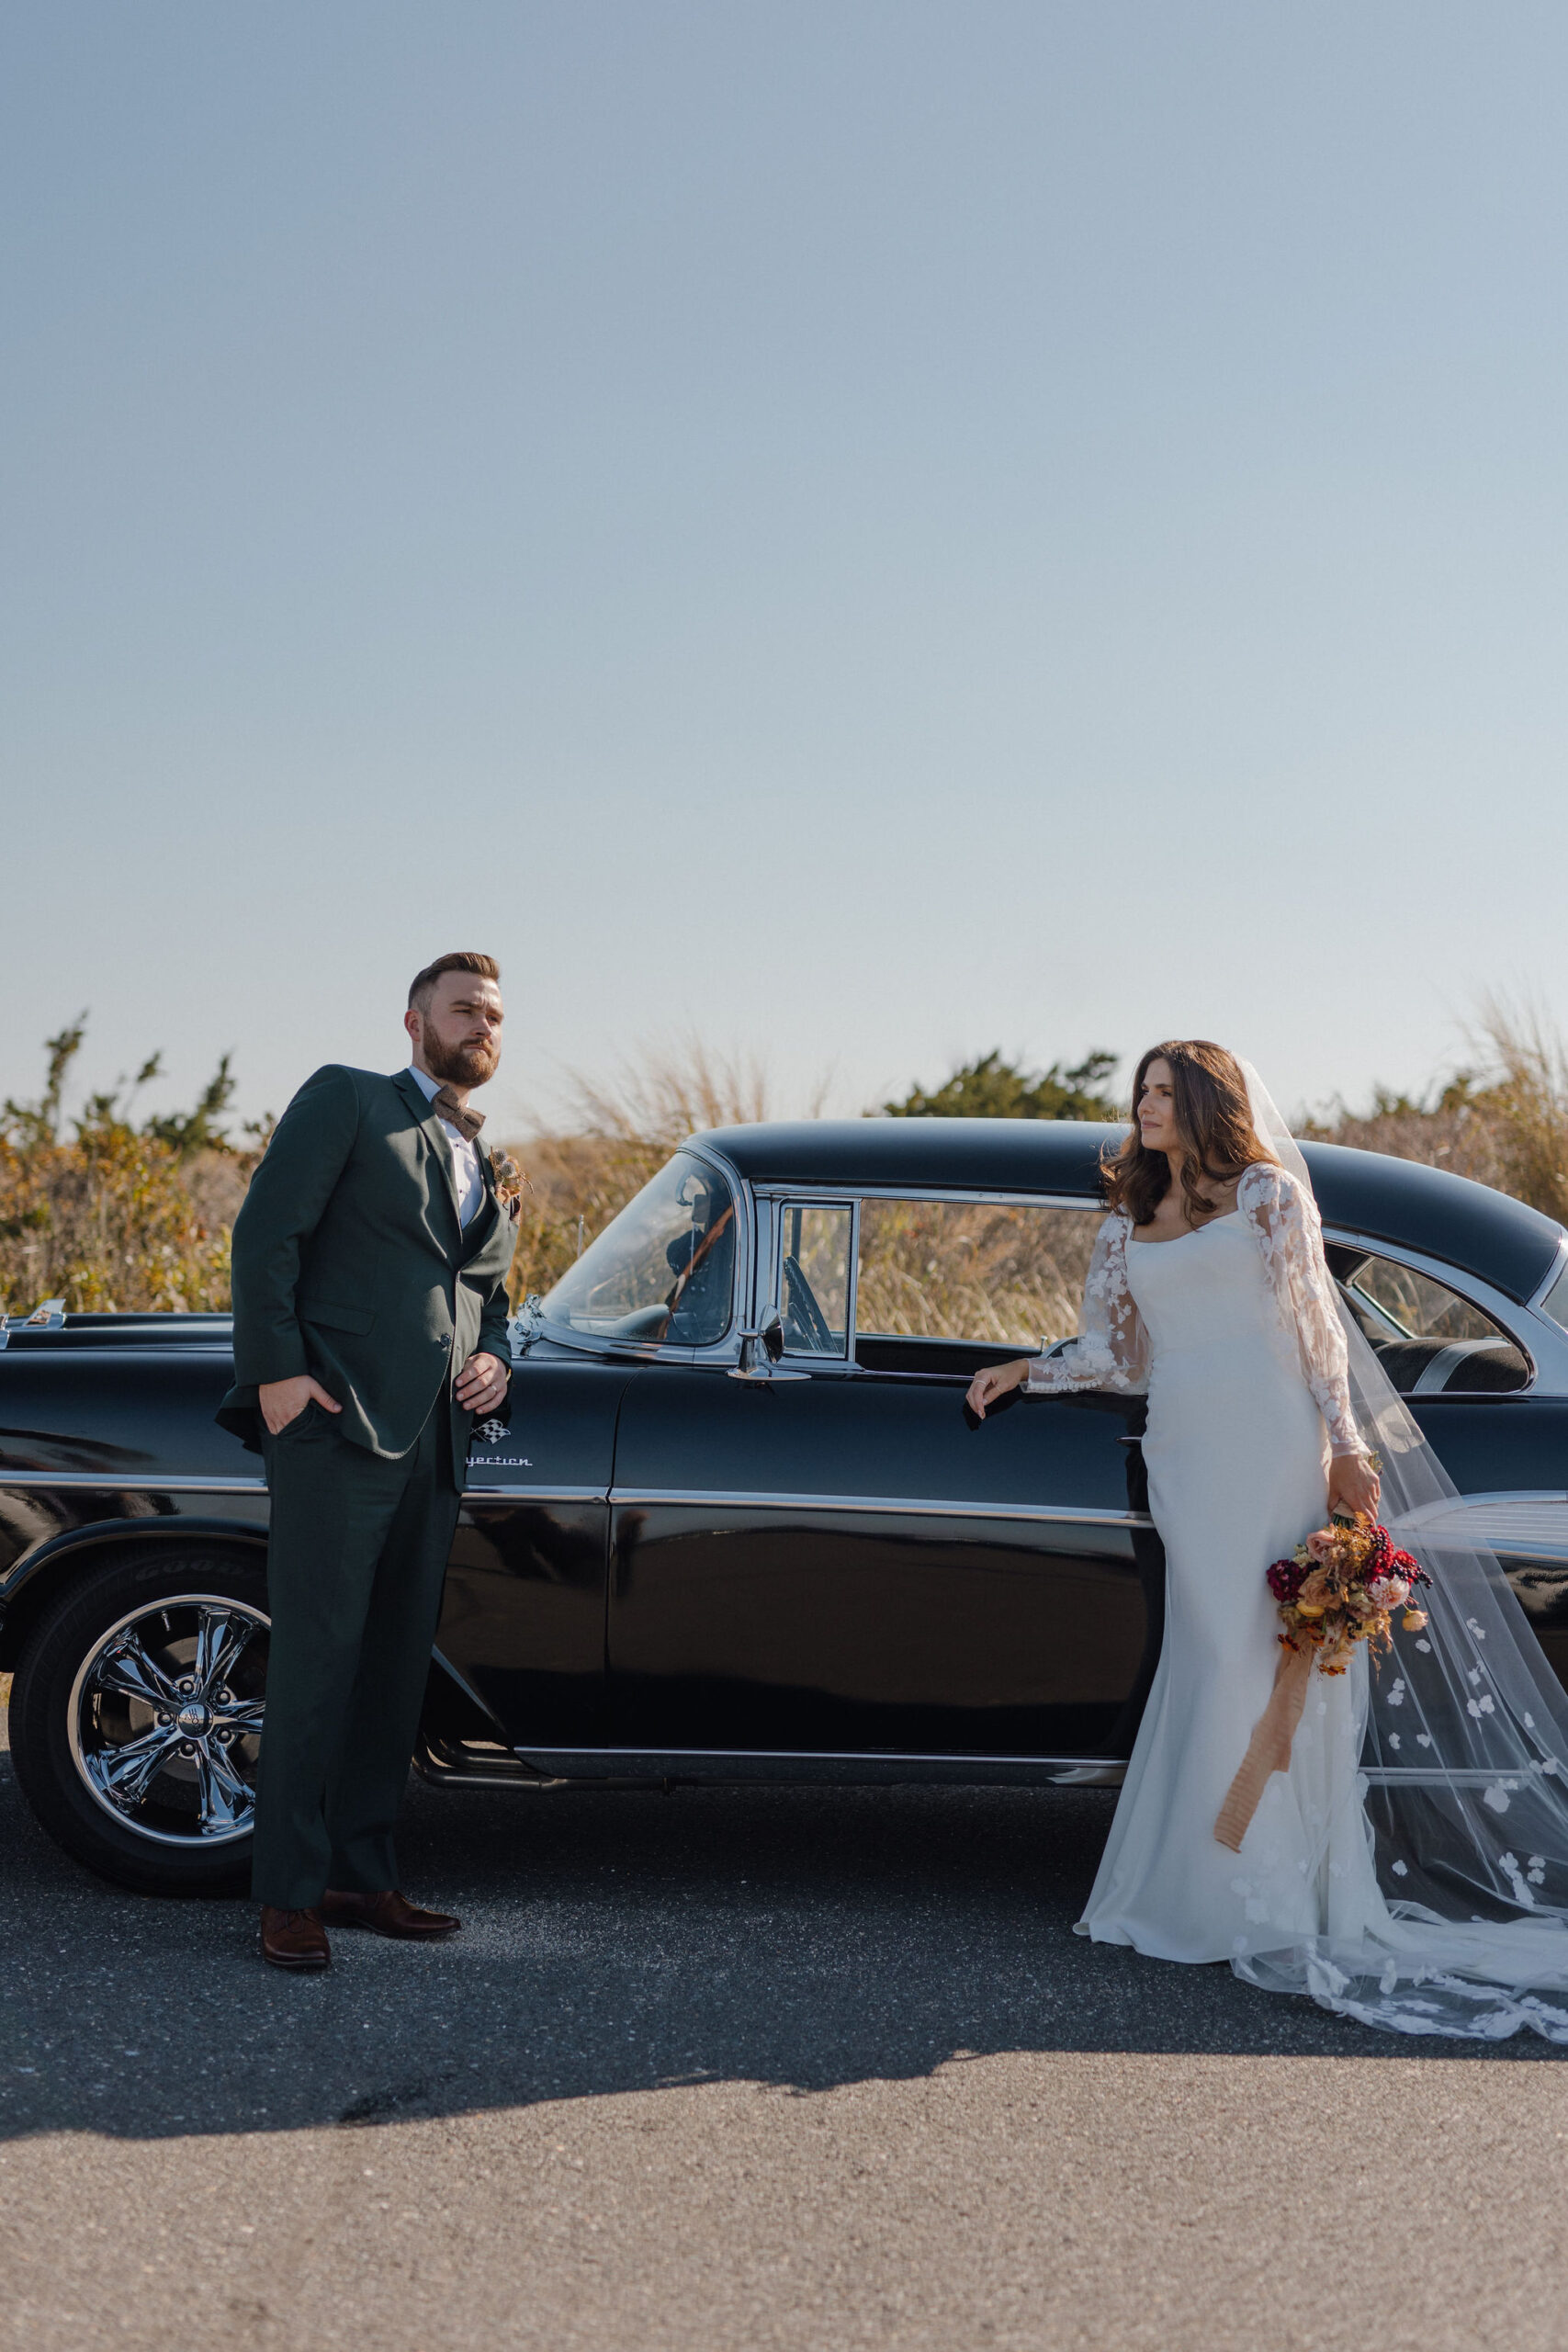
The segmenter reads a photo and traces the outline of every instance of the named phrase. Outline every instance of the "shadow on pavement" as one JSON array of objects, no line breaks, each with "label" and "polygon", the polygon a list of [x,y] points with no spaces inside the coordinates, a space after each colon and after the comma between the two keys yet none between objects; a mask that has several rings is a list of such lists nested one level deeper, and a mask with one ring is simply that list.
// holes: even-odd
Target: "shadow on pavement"
[{"label": "shadow on pavement", "polygon": [[721,2079],[763,2081],[808,2092],[870,2077],[917,2077],[958,2056],[1019,2050],[1534,2061],[1558,2054],[1533,2036],[1480,2048],[1385,2037],[1238,1984],[1224,1966],[1177,1969],[1072,1936],[1113,1803],[1106,1792],[762,1790],[533,1795],[411,1792],[401,1851],[407,1890],[463,1914],[466,1932],[450,1945],[420,1950],[343,1933],[327,1976],[291,1979],[260,1964],[248,1905],[158,1902],[110,1889],[76,1868],[38,1831],[0,1758],[0,1832],[6,1996],[0,2035],[0,2137],[67,2129],[142,2138],[378,2122]]}]

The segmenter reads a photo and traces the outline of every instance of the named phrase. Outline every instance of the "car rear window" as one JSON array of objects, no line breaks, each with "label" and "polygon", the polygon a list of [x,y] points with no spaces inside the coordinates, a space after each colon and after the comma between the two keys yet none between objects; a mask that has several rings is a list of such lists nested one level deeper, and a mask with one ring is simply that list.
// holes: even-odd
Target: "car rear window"
[{"label": "car rear window", "polygon": [[1084,1282],[1102,1210],[1043,1204],[869,1198],[862,1203],[855,1317],[857,1337],[905,1337],[1005,1346],[1032,1351],[1077,1333]]},{"label": "car rear window", "polygon": [[1381,1256],[1336,1247],[1327,1252],[1347,1302],[1396,1390],[1404,1395],[1479,1394],[1515,1391],[1529,1385],[1531,1363],[1509,1334],[1473,1304],[1434,1277]]}]

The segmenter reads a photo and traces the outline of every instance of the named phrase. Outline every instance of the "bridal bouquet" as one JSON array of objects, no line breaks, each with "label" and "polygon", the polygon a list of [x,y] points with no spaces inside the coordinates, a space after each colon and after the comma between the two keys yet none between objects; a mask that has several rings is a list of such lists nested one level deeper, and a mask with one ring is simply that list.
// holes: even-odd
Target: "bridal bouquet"
[{"label": "bridal bouquet", "polygon": [[1314,1664],[1325,1675],[1343,1675],[1358,1642],[1366,1641],[1373,1657],[1390,1645],[1393,1612],[1403,1610],[1404,1628],[1417,1633],[1427,1623],[1426,1611],[1410,1604],[1413,1593],[1432,1580],[1410,1554],[1397,1549],[1382,1525],[1337,1518],[1298,1544],[1292,1559],[1276,1561],[1265,1571],[1284,1626],[1273,1690],[1214,1825],[1218,1842],[1237,1852],[1271,1773],[1289,1770],[1292,1740]]},{"label": "bridal bouquet", "polygon": [[1314,1662],[1320,1671],[1333,1676],[1345,1672],[1357,1642],[1365,1640],[1374,1657],[1390,1646],[1393,1613],[1403,1609],[1405,1631],[1418,1632],[1427,1623],[1425,1611],[1408,1604],[1417,1588],[1431,1579],[1411,1555],[1395,1547],[1382,1525],[1337,1519],[1305,1537],[1290,1560],[1278,1560],[1265,1572],[1285,1629],[1280,1638],[1284,1646]]}]

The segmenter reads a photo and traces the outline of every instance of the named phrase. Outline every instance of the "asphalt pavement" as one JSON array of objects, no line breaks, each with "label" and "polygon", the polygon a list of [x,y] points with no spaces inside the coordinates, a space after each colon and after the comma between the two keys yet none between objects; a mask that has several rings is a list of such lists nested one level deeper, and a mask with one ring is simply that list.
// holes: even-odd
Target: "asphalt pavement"
[{"label": "asphalt pavement", "polygon": [[818,2346],[1265,2352],[1375,2345],[1380,2352],[1558,2351],[1568,2333],[1568,2085],[1556,2052],[1531,2037],[1482,2051],[1395,2041],[1237,1984],[1225,1968],[1170,1969],[1072,1937],[1113,1802],[1106,1792],[786,1791],[518,1795],[411,1791],[402,1872],[409,1892],[463,1914],[461,1939],[426,1950],[344,1933],[325,1978],[290,1979],[261,1966],[248,1905],[150,1901],[110,1889],[73,1866],[38,1832],[0,1756],[5,2009],[0,2033],[0,2346],[23,2347],[525,2347],[525,2352],[815,2352]]}]

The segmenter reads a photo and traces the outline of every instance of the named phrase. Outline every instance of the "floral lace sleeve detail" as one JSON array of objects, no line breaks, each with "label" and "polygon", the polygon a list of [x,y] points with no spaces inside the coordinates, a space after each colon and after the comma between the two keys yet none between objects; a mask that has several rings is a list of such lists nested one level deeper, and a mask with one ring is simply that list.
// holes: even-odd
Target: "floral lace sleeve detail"
[{"label": "floral lace sleeve detail", "polygon": [[1237,1191],[1237,1208],[1247,1216],[1256,1235],[1276,1303],[1281,1329],[1295,1340],[1304,1380],[1323,1416],[1335,1456],[1366,1453],[1353,1415],[1348,1385],[1347,1342],[1322,1245],[1320,1218],[1313,1196],[1286,1170],[1261,1161],[1246,1170]]},{"label": "floral lace sleeve detail", "polygon": [[1056,1393],[1092,1389],[1142,1394],[1147,1384],[1147,1339],[1127,1281],[1126,1244],[1130,1220],[1121,1212],[1107,1215],[1095,1241],[1085,1285],[1078,1336],[1057,1352],[1029,1361],[1023,1386],[1032,1393]]}]

